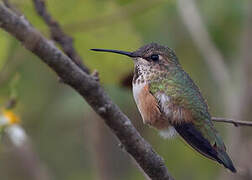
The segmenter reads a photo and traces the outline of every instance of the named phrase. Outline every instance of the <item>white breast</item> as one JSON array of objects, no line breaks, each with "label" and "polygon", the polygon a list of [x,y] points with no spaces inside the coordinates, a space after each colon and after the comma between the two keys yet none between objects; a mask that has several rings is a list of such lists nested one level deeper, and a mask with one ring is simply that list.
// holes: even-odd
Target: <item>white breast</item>
[{"label": "white breast", "polygon": [[136,65],[135,63],[135,72],[137,72],[138,76],[136,80],[134,81],[133,86],[133,92],[134,98],[136,103],[138,104],[138,100],[139,94],[144,86],[146,85],[146,73],[149,71],[150,67],[149,68],[148,63],[146,66],[147,61],[142,58],[138,58],[137,63]]},{"label": "white breast", "polygon": [[139,83],[141,84],[135,83],[137,84],[133,84],[133,95],[136,103],[138,106],[139,100],[138,101],[139,94],[144,86],[147,84],[145,83]]},{"label": "white breast", "polygon": [[[171,112],[169,108],[168,109],[168,104],[170,101],[170,97],[164,94],[164,93],[160,93],[156,95],[157,100],[158,99],[160,107],[165,114],[167,118],[171,116]],[[138,84],[136,83],[134,84],[133,85],[133,94],[134,98],[139,110],[141,115],[142,115],[141,110],[139,108],[139,94],[144,86],[146,85],[146,83],[142,83]],[[177,134],[175,128],[171,126],[166,129],[160,130],[159,131],[160,136],[167,139],[168,138],[173,138]]]}]

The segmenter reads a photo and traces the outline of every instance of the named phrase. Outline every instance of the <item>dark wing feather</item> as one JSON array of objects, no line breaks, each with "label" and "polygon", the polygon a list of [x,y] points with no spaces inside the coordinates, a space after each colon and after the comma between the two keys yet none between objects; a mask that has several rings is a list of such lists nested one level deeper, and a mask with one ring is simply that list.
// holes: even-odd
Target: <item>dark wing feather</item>
[{"label": "dark wing feather", "polygon": [[174,125],[174,127],[176,130],[184,140],[196,150],[203,155],[213,160],[215,160],[222,164],[224,163],[218,158],[218,154],[216,150],[214,148],[209,142],[206,138],[204,138],[200,131],[199,131],[194,127],[193,123],[184,123],[182,124]]}]

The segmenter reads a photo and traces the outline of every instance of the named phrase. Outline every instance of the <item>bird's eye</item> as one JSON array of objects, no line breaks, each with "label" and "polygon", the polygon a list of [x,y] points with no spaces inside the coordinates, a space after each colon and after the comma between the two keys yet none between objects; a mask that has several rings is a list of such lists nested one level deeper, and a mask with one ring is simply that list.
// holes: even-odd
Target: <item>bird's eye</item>
[{"label": "bird's eye", "polygon": [[150,59],[154,61],[158,61],[159,59],[159,55],[157,54],[152,54],[150,57]]}]

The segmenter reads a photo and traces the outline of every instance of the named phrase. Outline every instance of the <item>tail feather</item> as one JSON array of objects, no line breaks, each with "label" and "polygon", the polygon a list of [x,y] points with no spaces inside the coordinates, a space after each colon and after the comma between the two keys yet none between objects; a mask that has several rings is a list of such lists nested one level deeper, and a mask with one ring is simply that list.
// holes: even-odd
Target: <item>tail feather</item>
[{"label": "tail feather", "polygon": [[231,160],[225,151],[225,149],[223,150],[219,148],[217,147],[219,146],[212,146],[208,140],[202,135],[200,131],[198,131],[192,123],[187,123],[185,124],[175,125],[174,127],[183,139],[197,151],[203,155],[213,160],[215,160],[221,164],[222,164],[231,171],[235,173],[237,171],[236,170]]},{"label": "tail feather", "polygon": [[221,161],[216,160],[219,162],[224,165],[224,167],[228,168],[228,169],[234,173],[235,173],[237,172],[230,158],[226,152],[224,151],[219,151],[218,149],[217,153],[218,151],[218,159]]},{"label": "tail feather", "polygon": [[218,158],[221,160],[221,164],[225,165],[223,166],[229,169],[234,173],[236,173],[237,172],[232,162],[232,161],[226,152],[226,148],[219,134],[218,133],[217,131],[216,134],[216,143],[214,147],[218,154]]}]

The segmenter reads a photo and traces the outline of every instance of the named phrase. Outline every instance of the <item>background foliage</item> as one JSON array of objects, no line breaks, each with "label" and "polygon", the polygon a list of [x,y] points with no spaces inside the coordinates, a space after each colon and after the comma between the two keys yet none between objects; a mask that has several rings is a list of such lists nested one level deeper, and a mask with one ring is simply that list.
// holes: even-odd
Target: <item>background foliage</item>
[{"label": "background foliage", "polygon": [[[88,67],[99,71],[101,81],[112,98],[130,118],[140,132],[153,146],[156,151],[167,161],[167,165],[171,173],[177,179],[209,180],[216,179],[223,168],[215,163],[204,158],[187,146],[178,138],[169,141],[161,139],[155,130],[143,125],[139,114],[134,103],[131,91],[128,87],[124,87],[121,82],[132,72],[133,64],[128,58],[112,54],[90,52],[90,48],[103,48],[127,50],[132,51],[146,43],[155,42],[171,47],[175,50],[184,68],[191,76],[199,86],[209,105],[211,113],[215,116],[223,116],[223,103],[218,89],[201,55],[195,46],[180,18],[175,0],[102,0],[77,0],[73,1],[65,0],[48,0],[47,5],[52,16],[60,22],[66,32],[74,38],[76,49],[84,59]],[[41,160],[48,168],[54,179],[68,180],[89,179],[111,179],[132,180],[143,179],[142,175],[125,153],[121,151],[115,139],[95,114],[80,97],[68,87],[59,83],[55,74],[39,61],[36,57],[26,50],[13,38],[1,30],[0,35],[0,102],[3,106],[10,94],[10,81],[18,74],[20,79],[16,89],[18,96],[18,105],[15,110],[21,117],[23,126],[32,140],[34,148],[38,153]],[[247,1],[225,0],[197,1],[202,17],[215,44],[224,54],[227,65],[232,69],[239,64],[240,36],[241,36],[243,19],[246,14],[245,6]],[[25,167],[17,160],[8,146],[3,146],[6,142],[1,144],[0,153],[0,170],[1,178],[14,180],[29,179]],[[12,0],[11,2],[23,13],[30,22],[44,34],[49,36],[48,28],[36,13],[31,0]],[[225,129],[223,125],[217,125],[225,140]]]}]

